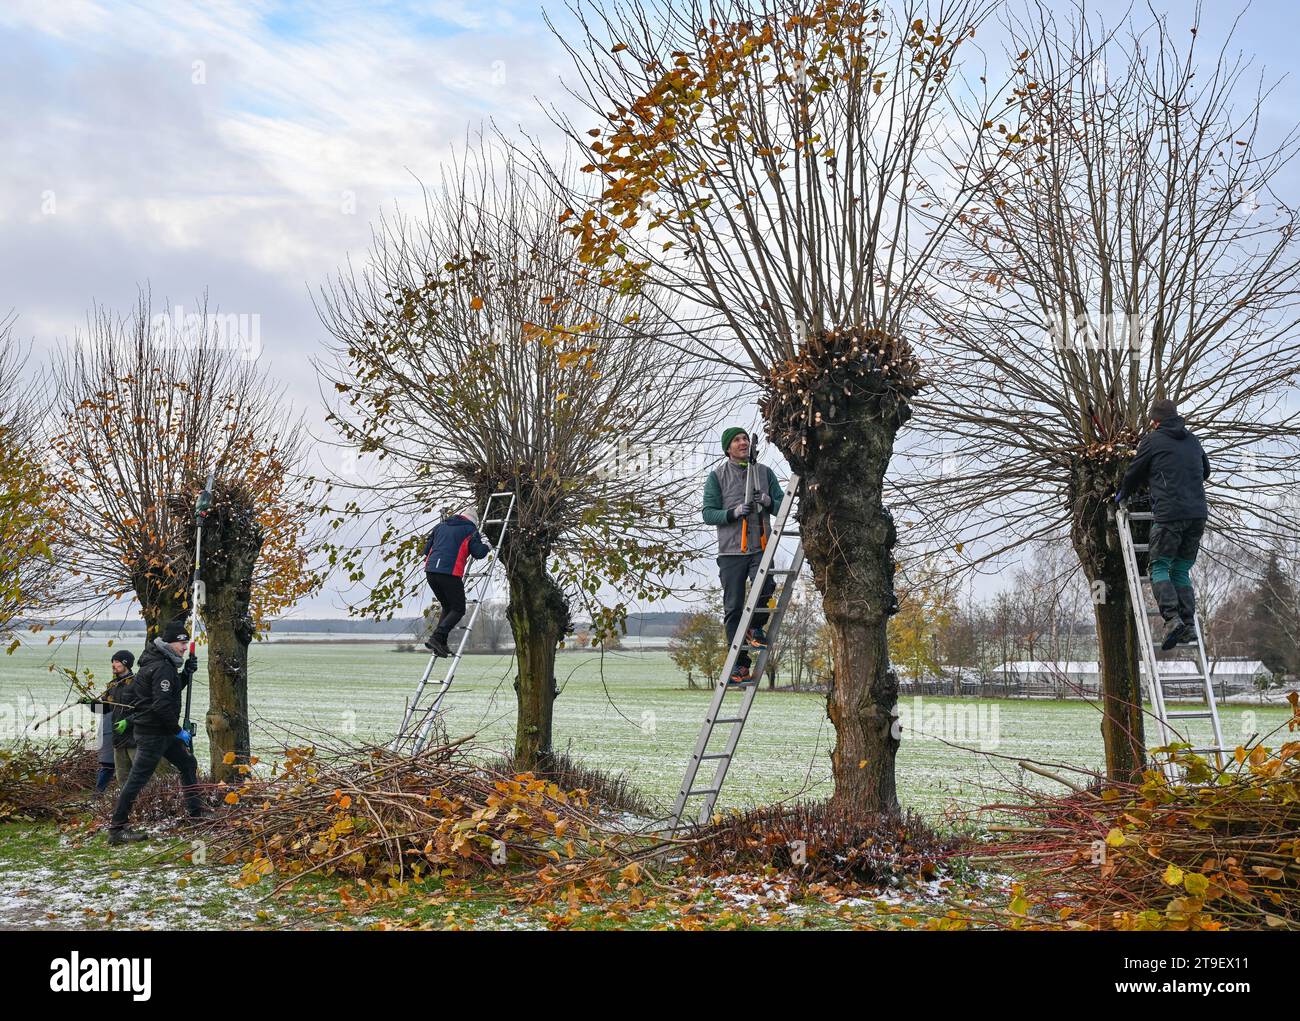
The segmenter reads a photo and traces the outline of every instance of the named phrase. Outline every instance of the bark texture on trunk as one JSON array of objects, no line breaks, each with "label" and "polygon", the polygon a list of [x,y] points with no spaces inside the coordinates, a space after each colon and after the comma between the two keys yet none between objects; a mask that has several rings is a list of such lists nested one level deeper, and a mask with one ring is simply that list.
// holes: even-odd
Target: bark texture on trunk
[{"label": "bark texture on trunk", "polygon": [[906,342],[873,329],[814,331],[791,361],[772,368],[762,408],[773,438],[804,483],[799,516],[800,531],[830,632],[833,669],[826,710],[837,734],[831,755],[835,802],[857,814],[899,812],[894,769],[899,742],[895,726],[899,685],[888,656],[887,621],[898,608],[893,586],[895,525],[883,502],[883,484],[897,432],[910,415],[909,398],[916,392],[918,366]]},{"label": "bark texture on trunk", "polygon": [[146,626],[146,647],[159,636],[164,625],[185,615],[189,596],[186,580],[164,585],[151,574],[141,574],[134,579],[133,586]]},{"label": "bark texture on trunk", "polygon": [[1139,648],[1114,511],[1113,496],[1122,475],[1121,466],[1076,458],[1072,471],[1071,492],[1072,542],[1091,588],[1097,632],[1102,696],[1101,728],[1108,778],[1126,782],[1139,777],[1146,764]]},{"label": "bark texture on trunk", "polygon": [[[208,640],[206,652],[209,699],[206,721],[212,780],[236,784],[242,781],[238,766],[249,764],[250,748],[248,648],[256,633],[250,610],[253,577],[264,538],[249,496],[236,489],[218,493],[204,529],[200,577],[204,582],[206,593],[203,615]],[[233,762],[224,761],[233,752]]]},{"label": "bark texture on trunk", "polygon": [[549,769],[553,754],[553,714],[555,694],[554,666],[558,647],[569,625],[569,607],[563,592],[546,571],[546,552],[514,544],[510,536],[506,543],[513,546],[504,557],[510,594],[507,612],[516,645],[517,678],[515,684],[517,695],[517,721],[514,762],[519,769]]},{"label": "bark texture on trunk", "polygon": [[895,778],[895,761],[899,744],[893,729],[899,684],[888,658],[887,621],[894,604],[892,550],[896,536],[893,521],[881,500],[884,473],[892,447],[893,430],[875,428],[876,436],[859,444],[842,444],[828,457],[825,450],[815,470],[806,476],[799,526],[830,630],[834,673],[827,700],[827,713],[837,735],[831,755],[835,800],[863,813],[899,811]]}]

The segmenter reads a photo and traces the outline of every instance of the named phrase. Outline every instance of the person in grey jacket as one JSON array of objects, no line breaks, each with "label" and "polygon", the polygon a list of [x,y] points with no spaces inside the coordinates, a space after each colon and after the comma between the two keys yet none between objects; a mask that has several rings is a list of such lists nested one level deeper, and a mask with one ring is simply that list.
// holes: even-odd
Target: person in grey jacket
[{"label": "person in grey jacket", "polygon": [[1197,555],[1209,511],[1203,485],[1210,476],[1209,460],[1196,437],[1187,429],[1172,400],[1155,400],[1150,411],[1151,429],[1140,442],[1114,499],[1121,504],[1145,484],[1149,489],[1153,521],[1148,542],[1151,586],[1166,626],[1161,648],[1167,650],[1194,637],[1195,601],[1190,572]]},{"label": "person in grey jacket", "polygon": [[[722,447],[728,458],[710,472],[704,488],[702,515],[704,522],[716,526],[718,541],[718,564],[724,604],[724,621],[728,646],[733,641],[743,612],[747,584],[755,578],[770,531],[770,517],[779,511],[784,494],[772,469],[750,460],[751,440],[743,428],[731,427],[722,433]],[[735,686],[753,682],[749,650],[766,647],[767,604],[775,589],[775,580],[769,576],[765,582],[728,684]]]}]

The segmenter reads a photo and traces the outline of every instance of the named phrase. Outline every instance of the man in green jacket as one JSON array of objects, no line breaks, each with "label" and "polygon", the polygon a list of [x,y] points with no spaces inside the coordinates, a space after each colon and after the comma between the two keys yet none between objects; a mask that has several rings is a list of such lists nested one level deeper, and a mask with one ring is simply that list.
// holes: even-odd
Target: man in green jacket
[{"label": "man in green jacket", "polygon": [[[702,516],[705,523],[716,526],[718,538],[718,564],[723,595],[725,628],[728,645],[733,641],[743,611],[747,584],[755,578],[770,531],[770,517],[779,511],[784,492],[770,468],[750,460],[751,440],[743,428],[730,427],[722,435],[722,447],[728,458],[710,472],[704,490]],[[749,649],[761,649],[768,644],[764,629],[768,619],[767,604],[775,589],[775,580],[770,576],[766,579],[728,684],[735,686],[753,682]]]}]

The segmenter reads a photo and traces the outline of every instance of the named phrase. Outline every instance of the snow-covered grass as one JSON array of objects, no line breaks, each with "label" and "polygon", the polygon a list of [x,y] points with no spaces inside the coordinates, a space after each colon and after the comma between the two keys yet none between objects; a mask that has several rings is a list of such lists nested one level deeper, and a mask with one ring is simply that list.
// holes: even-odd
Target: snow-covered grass
[{"label": "snow-covered grass", "polygon": [[[934,818],[951,808],[984,804],[1006,785],[1002,775],[1051,783],[1022,773],[1014,764],[1018,757],[1095,768],[1102,761],[1098,711],[1083,702],[904,698],[901,708],[906,729],[898,766],[902,802]],[[597,769],[624,773],[660,807],[671,804],[711,693],[689,689],[664,652],[561,653],[555,674],[563,692],[556,704],[556,746]],[[423,655],[399,653],[387,644],[267,644],[253,646],[251,661],[254,750],[267,760],[286,742],[325,733],[349,741],[381,741],[390,737],[427,659]],[[720,806],[744,808],[800,796],[819,798],[830,794],[828,750],[833,736],[820,695],[763,690],[757,698]],[[479,743],[498,752],[510,746],[514,728],[513,662],[508,656],[470,656],[464,660],[449,698],[448,731],[454,737],[475,734]],[[30,648],[0,659],[0,729],[0,739],[11,738],[36,707],[62,704],[68,684],[47,670],[48,664],[92,666],[103,679],[111,652],[101,640],[59,650]],[[1234,705],[1223,710],[1225,738],[1233,743],[1274,728],[1289,715],[1289,708]],[[195,718],[201,720],[207,697],[201,670],[195,697]],[[205,760],[204,736],[198,734],[197,752]]]}]

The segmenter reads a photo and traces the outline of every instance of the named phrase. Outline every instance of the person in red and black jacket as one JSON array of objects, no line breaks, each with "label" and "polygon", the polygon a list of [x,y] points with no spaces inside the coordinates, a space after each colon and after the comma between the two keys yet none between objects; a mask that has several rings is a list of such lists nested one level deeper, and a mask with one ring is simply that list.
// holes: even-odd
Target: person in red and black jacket
[{"label": "person in red and black jacket", "polygon": [[465,614],[466,602],[463,575],[470,557],[481,559],[487,556],[491,548],[478,531],[478,517],[474,508],[467,508],[434,527],[426,541],[424,555],[427,581],[441,607],[440,619],[425,646],[437,656],[449,656],[448,639],[451,631]]}]

